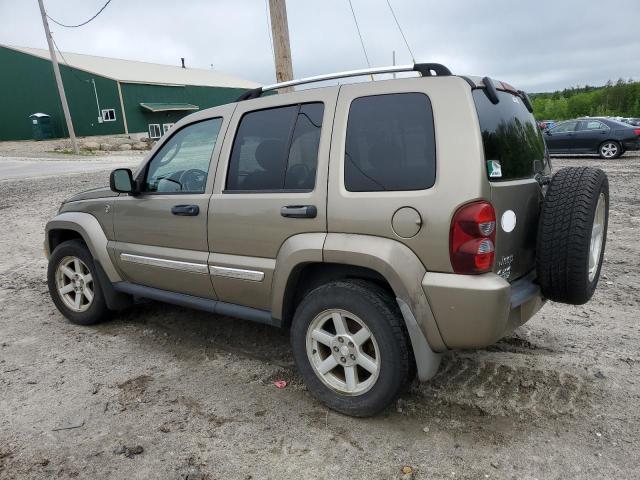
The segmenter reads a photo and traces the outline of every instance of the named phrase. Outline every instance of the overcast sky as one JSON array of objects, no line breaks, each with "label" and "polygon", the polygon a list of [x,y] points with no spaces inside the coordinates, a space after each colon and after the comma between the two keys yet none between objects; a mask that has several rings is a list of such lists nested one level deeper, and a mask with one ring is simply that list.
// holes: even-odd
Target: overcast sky
[{"label": "overcast sky", "polygon": [[[489,76],[507,81],[530,92],[548,91],[578,84],[600,85],[618,77],[640,79],[640,0],[609,0],[605,2],[588,0],[390,0],[418,61],[444,63],[455,73]],[[54,37],[62,52],[66,51],[177,65],[184,56],[188,67],[211,68],[262,83],[272,83],[275,77],[267,19],[265,0],[113,0],[96,20],[81,28],[70,29],[51,24]],[[287,0],[294,73],[296,77],[367,67],[357,35],[347,0]],[[396,51],[397,63],[411,63],[411,59],[394,22],[385,0],[352,0],[372,66],[383,66],[392,64],[392,50]],[[0,44],[47,48],[36,0],[0,0]],[[79,23],[93,15],[105,0],[44,0],[50,16],[64,23]]]}]

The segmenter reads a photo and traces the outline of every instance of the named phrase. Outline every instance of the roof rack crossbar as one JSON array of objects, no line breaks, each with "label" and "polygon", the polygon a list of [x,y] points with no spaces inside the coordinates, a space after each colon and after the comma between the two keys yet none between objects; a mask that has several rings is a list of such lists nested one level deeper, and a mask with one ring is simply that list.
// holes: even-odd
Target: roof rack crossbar
[{"label": "roof rack crossbar", "polygon": [[379,74],[392,73],[409,72],[414,71],[418,72],[423,76],[431,76],[434,74],[438,76],[448,76],[452,75],[451,71],[445,66],[437,63],[422,63],[418,64],[411,64],[363,69],[332,73],[304,78],[268,85],[247,91],[239,97],[237,101],[246,100],[259,97],[263,92],[299,85],[335,79]]}]

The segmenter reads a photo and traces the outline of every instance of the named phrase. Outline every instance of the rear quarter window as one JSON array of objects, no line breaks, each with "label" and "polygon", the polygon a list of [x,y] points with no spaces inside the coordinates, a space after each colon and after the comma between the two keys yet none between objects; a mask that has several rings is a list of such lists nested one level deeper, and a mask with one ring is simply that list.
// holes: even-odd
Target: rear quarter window
[{"label": "rear quarter window", "polygon": [[526,108],[518,96],[502,91],[498,91],[499,104],[493,104],[487,97],[483,89],[476,89],[472,93],[479,120],[484,149],[485,163],[489,180],[494,181],[503,181],[530,178],[543,169],[545,161],[545,146],[541,131],[537,125],[533,116]]},{"label": "rear quarter window", "polygon": [[429,98],[421,93],[399,93],[362,97],[354,99],[350,106],[347,126],[344,167],[345,187],[350,192],[423,190],[432,187],[435,180],[435,142],[432,110]]}]

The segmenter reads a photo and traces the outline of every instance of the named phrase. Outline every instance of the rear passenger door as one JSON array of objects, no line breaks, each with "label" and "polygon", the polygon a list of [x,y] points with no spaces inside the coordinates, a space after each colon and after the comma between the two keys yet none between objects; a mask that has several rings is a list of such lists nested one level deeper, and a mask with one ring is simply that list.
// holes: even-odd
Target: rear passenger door
[{"label": "rear passenger door", "polygon": [[209,266],[215,291],[221,301],[266,310],[270,308],[271,283],[279,250],[286,240],[296,235],[313,232],[326,232],[326,204],[327,170],[333,113],[338,89],[326,89],[321,91],[310,90],[288,94],[283,104],[283,97],[275,95],[238,103],[221,155],[212,197],[210,201],[208,226],[210,251]]},{"label": "rear passenger door", "polygon": [[575,141],[577,148],[586,153],[593,153],[598,151],[598,147],[606,138],[609,128],[605,124],[598,120],[583,120],[585,121],[580,121],[576,133]]}]

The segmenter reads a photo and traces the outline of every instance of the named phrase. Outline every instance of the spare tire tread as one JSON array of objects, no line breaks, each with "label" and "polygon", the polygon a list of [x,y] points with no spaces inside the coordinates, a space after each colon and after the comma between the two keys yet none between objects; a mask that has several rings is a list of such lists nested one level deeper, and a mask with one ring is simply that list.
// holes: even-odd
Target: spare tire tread
[{"label": "spare tire tread", "polygon": [[[550,300],[573,304],[582,304],[589,300],[595,289],[599,275],[599,270],[591,283],[588,279],[588,257],[595,209],[600,192],[604,191],[608,207],[608,181],[606,175],[602,170],[588,167],[571,167],[559,170],[554,176],[546,194],[540,221],[537,242],[537,275],[544,296]],[[602,248],[603,253],[605,244],[607,215],[605,215],[605,229]]]}]

